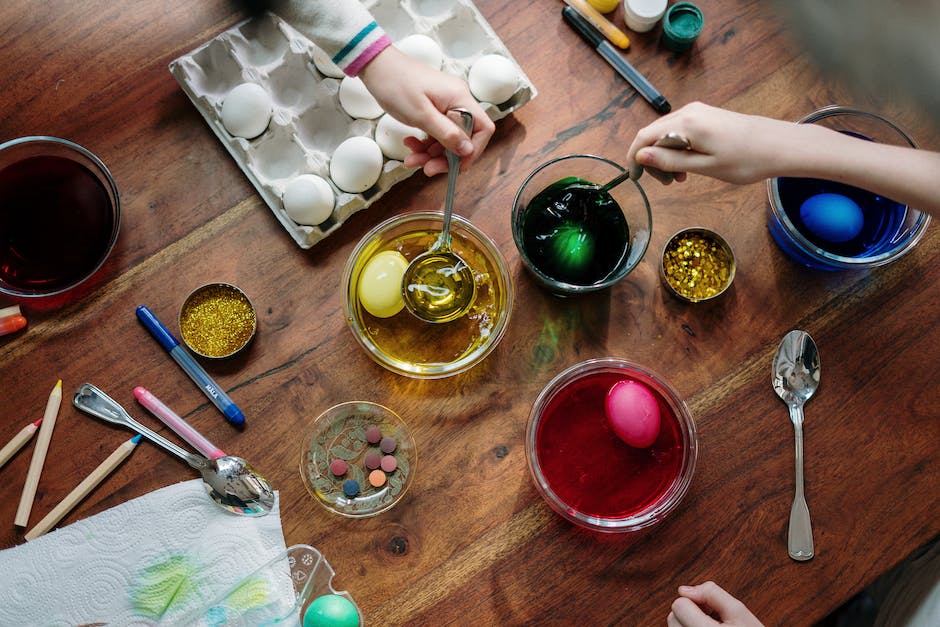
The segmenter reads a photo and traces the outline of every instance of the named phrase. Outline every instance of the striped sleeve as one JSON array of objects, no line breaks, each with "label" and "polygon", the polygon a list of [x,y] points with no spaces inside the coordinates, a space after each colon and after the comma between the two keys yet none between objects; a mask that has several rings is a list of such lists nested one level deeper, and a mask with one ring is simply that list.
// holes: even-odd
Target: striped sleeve
[{"label": "striped sleeve", "polygon": [[334,63],[350,76],[356,76],[374,57],[391,44],[390,38],[367,10],[356,0],[285,0],[276,5],[276,10],[290,25],[308,37],[328,54]]}]

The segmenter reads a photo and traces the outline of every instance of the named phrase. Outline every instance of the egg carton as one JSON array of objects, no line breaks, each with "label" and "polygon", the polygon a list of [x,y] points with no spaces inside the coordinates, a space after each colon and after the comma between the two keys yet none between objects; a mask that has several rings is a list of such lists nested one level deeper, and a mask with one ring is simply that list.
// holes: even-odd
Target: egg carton
[{"label": "egg carton", "polygon": [[[325,53],[278,15],[269,13],[243,21],[168,65],[171,73],[281,223],[301,248],[309,248],[337,230],[350,216],[372,204],[396,184],[418,171],[384,155],[379,181],[359,194],[341,190],[330,178],[330,159],[337,146],[352,136],[373,137],[378,119],[355,118],[347,113],[339,102],[340,78],[330,77],[319,69]],[[498,105],[481,101],[481,106],[494,122],[508,115],[537,95],[537,90],[489,24],[470,0],[375,0],[363,2],[394,43],[416,33],[433,39],[443,52],[443,71],[466,79],[473,63],[485,55],[498,54],[509,60],[518,71],[518,87],[511,97]],[[246,82],[258,84],[268,92],[274,104],[270,123],[262,134],[249,140],[231,135],[221,121],[223,99],[235,87]],[[315,227],[297,223],[287,214],[282,199],[287,183],[300,174],[316,174],[329,182],[336,200],[331,216]]]}]

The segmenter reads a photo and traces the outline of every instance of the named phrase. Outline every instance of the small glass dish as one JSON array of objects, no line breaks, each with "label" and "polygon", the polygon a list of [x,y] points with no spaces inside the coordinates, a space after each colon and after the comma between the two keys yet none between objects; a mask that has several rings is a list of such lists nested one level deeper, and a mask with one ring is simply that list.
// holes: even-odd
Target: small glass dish
[{"label": "small glass dish", "polygon": [[0,293],[18,297],[47,297],[61,294],[85,282],[103,266],[117,242],[121,219],[120,199],[116,184],[106,165],[89,150],[68,140],[46,136],[28,136],[0,143],[0,194],[4,205],[0,214]]},{"label": "small glass dish", "polygon": [[343,305],[347,323],[357,342],[375,362],[396,373],[416,378],[432,379],[452,376],[472,368],[493,351],[507,329],[513,302],[512,282],[503,256],[488,237],[462,216],[454,215],[451,224],[452,248],[473,271],[476,284],[476,296],[469,311],[456,320],[442,324],[424,322],[404,308],[387,317],[377,317],[368,312],[360,302],[359,291],[360,280],[370,261],[382,254],[400,254],[406,263],[427,250],[436,241],[443,224],[443,214],[439,212],[415,212],[394,216],[376,226],[360,240],[348,259],[343,274]]},{"label": "small glass dish", "polygon": [[195,354],[211,359],[220,359],[234,356],[243,350],[255,336],[257,325],[256,312],[250,300],[242,290],[232,284],[224,283],[210,283],[197,288],[184,300],[179,312],[179,325],[183,342]]},{"label": "small glass dish", "polygon": [[[858,188],[825,180],[806,178],[779,177],[767,180],[768,206],[767,222],[770,232],[780,249],[795,261],[815,269],[831,271],[842,270],[863,270],[887,264],[908,253],[922,237],[931,218],[927,213]],[[908,148],[916,148],[914,141],[896,125],[880,115],[840,105],[831,105],[822,108],[799,120],[799,124],[815,124],[862,139]],[[862,212],[860,231],[848,240],[835,242],[827,241],[810,231],[801,217],[803,204],[812,197],[825,194],[843,196],[855,202]]]},{"label": "small glass dish", "polygon": [[[525,446],[527,462],[536,489],[554,511],[574,524],[598,532],[633,532],[656,525],[678,506],[689,488],[696,464],[698,447],[695,424],[687,405],[664,379],[647,368],[625,359],[603,358],[581,362],[563,371],[546,385],[535,400],[527,424]],[[646,387],[658,402],[662,424],[656,440],[647,448],[632,448],[615,434],[606,417],[605,400],[612,386],[624,380],[632,380]]]},{"label": "small glass dish", "polygon": [[[417,459],[416,444],[406,425],[397,414],[382,405],[365,401],[351,401],[336,405],[325,411],[316,419],[304,441],[300,462],[300,471],[305,487],[318,503],[333,513],[352,518],[370,517],[388,510],[400,501],[413,482]],[[377,428],[381,438],[394,438],[395,448],[390,451],[385,448],[385,441],[369,442],[369,428]],[[394,467],[390,470],[383,466],[369,467],[370,457],[377,455],[380,459],[389,456],[394,457]],[[381,486],[370,482],[370,473],[378,469],[385,473]],[[355,481],[359,489],[354,493],[346,489],[347,481]],[[337,460],[342,460],[343,472],[338,474],[332,464]]]},{"label": "small glass dish", "polygon": [[[605,158],[584,154],[573,154],[554,159],[539,166],[525,179],[514,198],[511,215],[511,229],[516,247],[525,266],[538,283],[557,295],[570,296],[606,289],[623,279],[639,264],[648,247],[652,225],[650,206],[644,191],[636,181],[624,181],[608,192],[620,210],[602,218],[599,212],[593,212],[591,224],[576,224],[569,221],[561,226],[572,231],[564,242],[555,236],[551,247],[558,243],[563,250],[542,250],[542,243],[537,246],[532,242],[547,242],[546,235],[536,232],[535,224],[546,211],[535,215],[551,190],[567,184],[603,185],[625,171],[623,167]],[[569,277],[561,278],[558,271],[566,256],[580,266],[583,260],[609,257],[610,262],[596,269],[596,278],[577,283]],[[558,266],[554,274],[545,267],[552,264]],[[552,232],[557,234],[561,230],[552,225]]]},{"label": "small glass dish", "polygon": [[714,231],[701,227],[691,227],[680,230],[667,240],[661,256],[660,271],[660,278],[669,293],[681,300],[693,303],[709,301],[725,293],[732,284],[736,271],[736,260],[732,249],[725,239]]}]

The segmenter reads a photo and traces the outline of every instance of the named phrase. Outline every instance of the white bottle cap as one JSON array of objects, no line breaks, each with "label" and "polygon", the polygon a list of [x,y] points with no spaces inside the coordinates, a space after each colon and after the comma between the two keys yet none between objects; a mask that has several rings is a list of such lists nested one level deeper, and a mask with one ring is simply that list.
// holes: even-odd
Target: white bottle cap
[{"label": "white bottle cap", "polygon": [[624,19],[627,27],[634,32],[646,32],[652,29],[663,16],[667,6],[667,0],[623,0],[624,14]]}]

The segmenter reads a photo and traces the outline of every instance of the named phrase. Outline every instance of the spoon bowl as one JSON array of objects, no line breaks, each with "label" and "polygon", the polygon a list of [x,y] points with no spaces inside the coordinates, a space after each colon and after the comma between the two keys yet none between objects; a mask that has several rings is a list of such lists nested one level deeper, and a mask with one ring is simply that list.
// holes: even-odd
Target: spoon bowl
[{"label": "spoon bowl", "polygon": [[227,511],[244,516],[261,516],[270,512],[275,505],[276,497],[269,483],[252,469],[243,458],[226,455],[210,460],[187,452],[180,447],[152,431],[132,418],[123,407],[98,388],[90,383],[83,383],[73,396],[73,405],[83,412],[110,423],[130,428],[157,445],[174,454],[201,473],[207,493],[216,504]]},{"label": "spoon bowl", "polygon": [[[448,175],[443,227],[440,235],[428,251],[412,259],[405,271],[402,281],[402,294],[406,309],[419,318],[429,323],[444,323],[456,320],[467,312],[473,303],[475,296],[475,279],[472,269],[451,248],[450,224],[452,216],[457,177],[461,159],[449,149],[445,154],[448,164]],[[447,113],[458,125],[465,134],[470,135],[473,127],[473,116],[463,109],[453,109]]]},{"label": "spoon bowl", "polygon": [[820,377],[820,364],[817,346],[809,334],[801,330],[793,330],[786,334],[779,345],[772,364],[773,375],[772,384],[775,391],[788,407],[795,434],[795,460],[796,466],[795,495],[791,510],[788,534],[788,551],[791,558],[798,561],[810,560],[814,555],[814,549],[810,517],[803,490],[803,406],[815,393],[818,388]]}]

